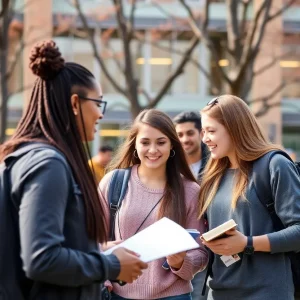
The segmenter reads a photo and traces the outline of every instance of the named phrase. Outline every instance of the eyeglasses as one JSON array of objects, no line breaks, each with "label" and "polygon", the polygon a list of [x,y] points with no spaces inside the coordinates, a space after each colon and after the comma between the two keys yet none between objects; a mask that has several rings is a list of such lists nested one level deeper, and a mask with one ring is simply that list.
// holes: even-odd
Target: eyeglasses
[{"label": "eyeglasses", "polygon": [[[108,101],[105,101],[98,99],[91,98],[85,97],[79,95],[77,95],[81,98],[85,100],[89,100],[100,104],[101,112],[104,116],[106,110],[107,102]],[[103,105],[103,109],[102,107],[101,105]]]},{"label": "eyeglasses", "polygon": [[219,97],[216,97],[214,98],[207,103],[207,106],[212,106],[218,103],[218,101]]}]

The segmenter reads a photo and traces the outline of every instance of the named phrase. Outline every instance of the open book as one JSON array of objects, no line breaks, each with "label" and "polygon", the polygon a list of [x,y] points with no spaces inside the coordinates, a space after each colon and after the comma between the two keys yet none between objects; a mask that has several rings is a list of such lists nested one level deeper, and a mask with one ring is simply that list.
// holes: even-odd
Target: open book
[{"label": "open book", "polygon": [[230,220],[207,232],[202,234],[202,238],[206,241],[210,241],[217,238],[222,238],[220,237],[226,236],[225,232],[236,227],[237,226],[236,222],[232,219],[230,219]]},{"label": "open book", "polygon": [[[194,229],[186,229],[186,230],[195,240],[200,236],[200,232],[198,230]],[[170,270],[170,267],[167,261],[167,260],[163,263],[162,268],[166,270]]]}]

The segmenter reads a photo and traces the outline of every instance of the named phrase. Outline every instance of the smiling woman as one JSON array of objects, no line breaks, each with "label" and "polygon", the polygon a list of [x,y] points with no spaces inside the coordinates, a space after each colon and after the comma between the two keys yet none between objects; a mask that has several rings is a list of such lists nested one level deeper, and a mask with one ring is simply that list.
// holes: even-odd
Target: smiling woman
[{"label": "smiling woman", "polygon": [[11,139],[0,147],[1,183],[6,179],[7,196],[1,198],[0,221],[0,228],[5,228],[7,232],[1,234],[0,253],[0,294],[9,299],[63,300],[72,299],[101,299],[102,284],[106,279],[130,282],[147,266],[136,255],[124,249],[114,251],[112,255],[106,256],[100,253],[99,242],[107,242],[106,226],[104,218],[104,208],[100,201],[95,180],[89,167],[85,142],[94,140],[95,126],[103,116],[105,105],[101,111],[98,107],[105,103],[102,99],[102,90],[91,72],[81,65],[74,63],[66,63],[62,57],[60,51],[52,40],[35,45],[30,56],[30,68],[37,77],[27,109]]},{"label": "smiling woman", "polygon": [[[280,152],[281,147],[270,142],[263,134],[258,122],[250,109],[242,99],[232,95],[223,95],[210,101],[201,111],[203,134],[203,141],[208,146],[211,153],[201,181],[199,203],[200,210],[199,215],[207,218],[209,231],[233,218],[238,227],[226,232],[226,237],[203,243],[212,251],[210,290],[208,296],[208,300],[238,299],[249,300],[268,300],[279,299],[294,300],[294,287],[290,257],[290,252],[300,252],[300,184],[299,175],[295,166],[285,153]],[[275,223],[271,221],[277,217],[282,227],[277,228]],[[268,208],[263,204],[268,201]],[[282,278],[284,273],[284,285]],[[256,184],[262,182],[261,186]]]},{"label": "smiling woman", "polygon": [[[203,219],[197,221],[197,200],[199,192],[199,187],[187,163],[184,151],[179,140],[172,120],[164,113],[158,110],[151,109],[143,111],[137,116],[124,144],[120,146],[119,151],[111,166],[110,170],[132,167],[131,174],[128,185],[128,191],[123,200],[121,209],[117,213],[115,225],[115,235],[117,239],[127,239],[155,222],[159,219],[166,216],[180,224],[185,228],[193,228],[203,232],[204,228]],[[190,300],[192,287],[190,282],[195,273],[204,269],[207,262],[207,255],[199,240],[200,248],[184,253],[180,253],[166,257],[171,269],[167,271],[161,267],[165,260],[164,258],[150,263],[148,270],[143,272],[143,276],[139,277],[135,283],[121,287],[113,282],[113,295],[112,300],[123,299],[170,299],[174,296],[181,296],[180,299]],[[109,185],[113,171],[105,176],[100,183],[101,199],[107,208]]]}]

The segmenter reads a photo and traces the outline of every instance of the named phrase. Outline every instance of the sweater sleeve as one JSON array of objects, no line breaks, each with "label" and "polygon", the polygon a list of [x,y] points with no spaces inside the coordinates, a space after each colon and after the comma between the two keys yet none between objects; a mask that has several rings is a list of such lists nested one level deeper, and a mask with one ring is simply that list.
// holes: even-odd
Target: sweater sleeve
[{"label": "sweater sleeve", "polygon": [[[19,226],[21,249],[21,256],[25,273],[28,278],[53,284],[62,286],[76,286],[88,284],[98,281],[104,281],[109,278],[114,279],[118,276],[120,269],[120,264],[117,258],[113,255],[107,256],[101,255],[97,248],[89,253],[65,247],[64,244],[64,218],[67,204],[70,193],[71,180],[69,172],[62,161],[58,158],[45,156],[45,158],[38,160],[33,167],[32,167],[22,175],[19,185],[19,191],[21,200],[19,211]],[[76,232],[73,237],[76,238]]]},{"label": "sweater sleeve", "polygon": [[[188,281],[192,280],[195,274],[205,269],[207,265],[208,261],[208,255],[200,239],[197,239],[198,244],[199,243],[200,247],[196,249],[187,251],[184,261],[180,269],[177,271],[171,268],[172,272],[181,278]],[[198,221],[198,213],[197,206],[199,195],[199,186],[195,183],[191,183],[186,181],[186,194],[186,204],[187,208],[186,229],[195,229],[199,230],[200,234],[204,232],[204,221],[202,218]]]},{"label": "sweater sleeve", "polygon": [[287,252],[292,251],[300,251],[300,178],[294,164],[282,155],[276,154],[271,160],[270,164],[271,184],[272,193],[275,204],[275,209],[278,216],[286,228],[282,230],[268,234],[271,247],[271,253]]}]

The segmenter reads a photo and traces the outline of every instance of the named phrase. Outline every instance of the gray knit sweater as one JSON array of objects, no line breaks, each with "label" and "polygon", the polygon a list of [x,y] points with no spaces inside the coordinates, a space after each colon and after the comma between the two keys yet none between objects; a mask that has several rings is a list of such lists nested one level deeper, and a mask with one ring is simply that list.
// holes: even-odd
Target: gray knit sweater
[{"label": "gray knit sweater", "polygon": [[277,154],[272,158],[270,165],[271,186],[276,212],[282,222],[287,228],[278,232],[274,232],[272,221],[268,212],[259,201],[253,186],[253,181],[250,177],[246,193],[247,201],[239,200],[235,210],[231,210],[231,199],[234,180],[235,170],[228,169],[223,177],[220,187],[207,212],[209,230],[232,218],[236,221],[238,230],[247,236],[256,236],[268,234],[271,246],[271,253],[256,252],[251,256],[240,254],[241,260],[228,267],[223,264],[219,255],[214,255],[213,270],[213,275],[209,284],[211,288],[208,299],[221,300],[231,299],[258,300],[290,300],[294,299],[293,294],[293,284],[290,261],[285,252],[292,251],[300,251],[300,180],[291,162],[281,155]]}]

